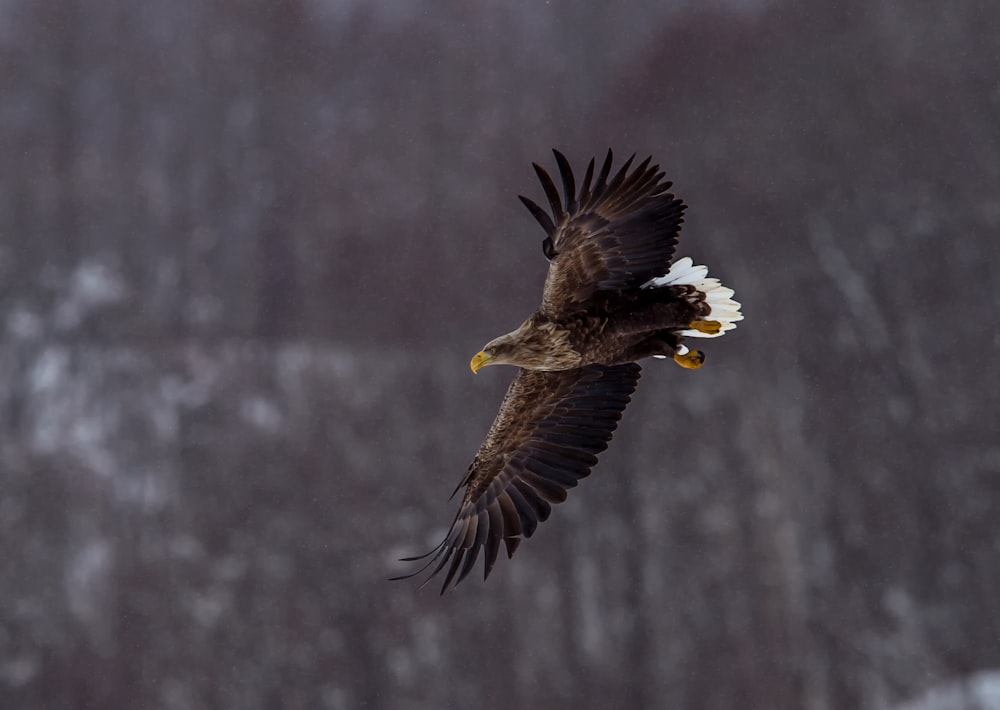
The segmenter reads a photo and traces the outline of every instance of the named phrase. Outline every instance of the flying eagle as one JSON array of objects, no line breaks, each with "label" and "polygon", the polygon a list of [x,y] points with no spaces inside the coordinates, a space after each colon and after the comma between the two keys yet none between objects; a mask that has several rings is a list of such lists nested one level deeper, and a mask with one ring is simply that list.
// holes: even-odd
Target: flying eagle
[{"label": "flying eagle", "polygon": [[436,564],[426,581],[448,567],[441,593],[467,576],[482,551],[484,555],[484,579],[490,575],[503,542],[508,558],[551,512],[551,505],[565,501],[568,489],[587,476],[605,450],[638,382],[643,357],[670,358],[684,368],[700,368],[704,354],[683,344],[685,337],[719,337],[743,318],[733,293],[689,258],[673,259],[686,205],[668,191],[673,183],[663,181],[664,173],[648,158],[630,172],[634,155],[611,177],[613,155],[610,149],[595,179],[595,160],[590,160],[579,192],[567,159],[553,150],[563,186],[563,198],[545,169],[533,164],[551,209],[551,215],[525,196],[519,198],[547,233],[541,247],[550,264],[539,309],[513,331],[489,342],[470,360],[473,373],[488,365],[509,364],[519,368],[492,426],[455,492],[466,487],[461,506],[443,541],[429,553],[402,561],[430,560],[414,573],[395,579],[409,578]]}]

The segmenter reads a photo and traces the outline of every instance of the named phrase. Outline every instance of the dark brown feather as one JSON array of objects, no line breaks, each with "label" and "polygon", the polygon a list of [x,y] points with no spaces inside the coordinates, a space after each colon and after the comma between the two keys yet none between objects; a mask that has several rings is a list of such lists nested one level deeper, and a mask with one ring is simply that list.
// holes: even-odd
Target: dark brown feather
[{"label": "dark brown feather", "polygon": [[[518,197],[539,223],[548,235],[555,233],[555,226],[550,216],[538,205],[531,200],[523,196]],[[552,258],[547,254],[545,255],[549,258]],[[547,241],[551,244],[551,240]]]},{"label": "dark brown feather", "polygon": [[551,209],[551,216],[525,196],[520,198],[548,235],[542,249],[551,262],[543,293],[541,313],[554,317],[586,307],[596,292],[634,289],[667,271],[673,258],[685,206],[668,191],[672,183],[663,181],[664,173],[648,158],[632,170],[633,154],[608,181],[613,163],[613,154],[610,150],[592,187],[594,160],[589,163],[580,191],[574,196],[575,182],[569,164],[561,153],[554,150],[564,192],[561,200],[554,182],[543,168],[533,164]]},{"label": "dark brown feather", "polygon": [[570,214],[576,209],[577,203],[577,198],[573,173],[568,161],[562,153],[557,150],[552,150],[556,159],[562,181],[565,201],[565,211]]},{"label": "dark brown feather", "polygon": [[425,555],[411,560],[431,558],[415,575],[434,565],[428,580],[447,567],[442,593],[451,585],[460,583],[470,572],[481,550],[485,548],[484,576],[490,576],[502,540],[510,557],[522,538],[531,537],[539,523],[548,518],[552,506],[566,499],[567,490],[590,473],[599,453],[605,450],[639,380],[640,366],[632,363],[613,366],[594,365],[558,372],[520,370],[509,389],[493,424],[463,481],[466,489],[458,514],[441,544]]},{"label": "dark brown feather", "polygon": [[545,170],[541,168],[538,164],[531,163],[539,179],[551,208],[554,221],[558,226],[565,215],[562,208],[562,203],[557,188]]}]

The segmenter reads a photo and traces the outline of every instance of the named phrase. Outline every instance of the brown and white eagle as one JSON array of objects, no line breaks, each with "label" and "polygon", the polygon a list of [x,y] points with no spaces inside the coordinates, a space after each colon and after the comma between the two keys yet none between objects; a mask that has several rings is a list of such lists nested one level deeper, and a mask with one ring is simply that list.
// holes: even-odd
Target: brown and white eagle
[{"label": "brown and white eagle", "polygon": [[743,318],[733,291],[707,275],[707,269],[686,258],[673,261],[685,204],[668,191],[672,184],[649,158],[630,171],[634,155],[611,177],[612,155],[610,149],[595,179],[595,160],[591,159],[578,192],[569,163],[561,153],[553,150],[563,186],[562,199],[546,170],[533,164],[552,211],[551,216],[530,199],[519,197],[546,232],[542,250],[550,263],[539,309],[513,331],[488,342],[470,361],[473,373],[488,365],[508,364],[519,368],[492,426],[455,492],[466,487],[459,511],[441,544],[423,556],[403,559],[412,562],[430,558],[418,571],[397,579],[412,577],[435,564],[427,580],[447,568],[441,594],[469,574],[481,551],[484,555],[484,579],[492,572],[502,542],[509,557],[567,495],[567,490],[589,474],[600,452],[605,450],[641,375],[637,361],[647,357],[668,358],[691,370],[703,364],[704,354],[683,344],[686,337],[720,337]]}]

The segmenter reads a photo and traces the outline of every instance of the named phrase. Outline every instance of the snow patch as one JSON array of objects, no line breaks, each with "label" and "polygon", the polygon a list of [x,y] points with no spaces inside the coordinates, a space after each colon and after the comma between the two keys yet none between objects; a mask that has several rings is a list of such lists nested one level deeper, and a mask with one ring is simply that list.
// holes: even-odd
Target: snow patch
[{"label": "snow patch", "polygon": [[113,551],[110,544],[102,538],[92,538],[84,543],[72,556],[66,570],[65,585],[69,608],[75,617],[89,626],[99,624],[107,618],[103,613],[110,585],[109,578],[113,562]]},{"label": "snow patch", "polygon": [[65,330],[75,328],[93,311],[123,301],[126,296],[127,291],[123,277],[106,263],[96,260],[85,260],[76,267],[70,276],[65,298],[57,306],[54,313],[54,324],[59,329]]},{"label": "snow patch", "polygon": [[929,690],[917,698],[892,707],[891,710],[1000,710],[1000,669],[981,672],[953,682],[940,685]]},{"label": "snow patch", "polygon": [[243,420],[260,430],[273,434],[280,430],[284,422],[284,416],[275,403],[261,396],[250,396],[243,399],[240,406],[240,412]]},{"label": "snow patch", "polygon": [[13,687],[21,687],[28,684],[39,675],[41,667],[40,659],[33,655],[22,655],[3,661],[0,665],[0,677],[6,685]]},{"label": "snow patch", "polygon": [[7,315],[6,322],[6,329],[14,340],[34,340],[40,337],[44,332],[44,325],[42,320],[37,314],[22,306],[14,306]]}]

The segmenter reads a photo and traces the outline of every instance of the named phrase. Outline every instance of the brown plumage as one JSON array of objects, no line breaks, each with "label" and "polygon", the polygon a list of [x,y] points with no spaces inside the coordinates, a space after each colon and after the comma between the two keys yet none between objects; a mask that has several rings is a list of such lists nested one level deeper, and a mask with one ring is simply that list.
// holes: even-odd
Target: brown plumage
[{"label": "brown plumage", "polygon": [[502,542],[509,557],[549,514],[552,505],[566,500],[567,490],[589,474],[600,452],[605,450],[641,375],[637,360],[650,356],[671,358],[688,369],[700,367],[704,356],[682,344],[684,337],[715,337],[733,328],[742,317],[730,291],[686,258],[671,265],[685,206],[668,191],[671,185],[649,157],[629,173],[634,155],[611,177],[612,155],[610,150],[596,179],[591,159],[579,191],[566,158],[553,150],[563,186],[563,198],[546,171],[534,165],[551,209],[551,215],[526,197],[519,197],[546,232],[542,250],[550,262],[540,308],[515,330],[488,343],[470,362],[474,372],[487,365],[510,364],[521,368],[509,388],[492,427],[456,490],[466,487],[458,513],[442,543],[428,553],[405,561],[430,560],[408,578],[434,565],[428,579],[447,568],[441,592],[464,579],[484,551],[484,578],[490,575]]}]

